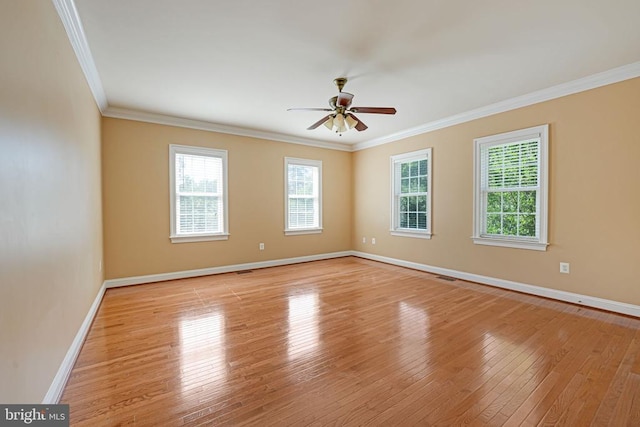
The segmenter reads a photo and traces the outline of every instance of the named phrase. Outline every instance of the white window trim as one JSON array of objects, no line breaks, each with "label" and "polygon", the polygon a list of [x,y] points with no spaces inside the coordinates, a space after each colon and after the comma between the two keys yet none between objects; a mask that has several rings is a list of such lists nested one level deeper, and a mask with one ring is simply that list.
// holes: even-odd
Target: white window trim
[{"label": "white window trim", "polygon": [[[545,251],[549,244],[548,239],[548,143],[549,124],[474,139],[474,211],[473,234],[472,239],[475,244],[534,250]],[[481,148],[487,145],[496,145],[527,140],[532,138],[540,138],[539,175],[539,188],[537,200],[538,206],[538,224],[539,238],[524,237],[520,238],[482,235],[484,217],[483,212],[481,188]]]},{"label": "white window trim", "polygon": [[[226,150],[170,144],[169,149],[170,185],[170,239],[172,243],[183,243],[222,240],[228,240],[229,233],[228,220],[228,188],[227,169],[228,156]],[[176,232],[176,208],[175,169],[175,157],[178,153],[222,158],[223,196],[223,231],[218,233],[203,233],[184,235],[178,235]]]},{"label": "white window trim", "polygon": [[[318,160],[303,159],[290,157],[284,157],[284,215],[285,225],[284,234],[288,236],[293,235],[318,234],[323,233],[323,224],[322,213],[323,209],[322,194],[322,161]],[[300,165],[316,167],[318,168],[318,227],[308,228],[301,228],[289,229],[289,217],[288,168],[290,164],[295,165]]]},{"label": "white window trim", "polygon": [[[432,235],[432,147],[420,150],[391,156],[390,161],[390,189],[391,193],[390,202],[391,212],[390,219],[391,217],[390,234],[394,236],[428,239],[431,239]],[[413,159],[418,160],[426,157],[427,161],[427,230],[416,230],[402,229],[397,226],[399,220],[397,215],[396,196],[396,190],[395,167],[396,163],[409,161]]]}]

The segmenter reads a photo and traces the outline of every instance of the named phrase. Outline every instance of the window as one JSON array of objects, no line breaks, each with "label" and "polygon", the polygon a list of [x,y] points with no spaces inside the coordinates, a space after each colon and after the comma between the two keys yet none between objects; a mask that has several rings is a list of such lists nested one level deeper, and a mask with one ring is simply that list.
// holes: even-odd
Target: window
[{"label": "window", "polygon": [[285,158],[285,235],[299,234],[320,233],[322,229],[322,206],[321,197],[322,165],[321,161],[290,158]]},{"label": "window", "polygon": [[475,243],[480,244],[539,250],[546,250],[547,243],[547,190],[548,158],[548,124],[535,127],[497,135],[474,139],[474,190],[474,228],[473,239]]},{"label": "window", "polygon": [[392,200],[391,235],[431,239],[431,148],[413,152],[392,156],[391,163]]},{"label": "window", "polygon": [[206,148],[170,145],[170,194],[171,216],[171,231],[170,238],[173,243],[213,240],[223,240],[228,238],[227,167],[227,151]]}]

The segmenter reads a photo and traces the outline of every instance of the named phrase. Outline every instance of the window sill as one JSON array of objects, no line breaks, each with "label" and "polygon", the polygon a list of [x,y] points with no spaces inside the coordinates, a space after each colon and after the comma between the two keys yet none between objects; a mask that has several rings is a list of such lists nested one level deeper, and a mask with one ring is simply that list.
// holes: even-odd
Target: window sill
[{"label": "window sill", "polygon": [[315,228],[311,229],[298,229],[300,230],[293,229],[289,229],[284,231],[284,234],[288,236],[290,235],[294,235],[315,234],[319,234],[323,232],[323,228]]},{"label": "window sill", "polygon": [[172,243],[187,243],[194,242],[211,241],[228,240],[229,234],[227,233],[223,233],[219,234],[194,235],[169,236]]},{"label": "window sill", "polygon": [[505,238],[491,237],[472,237],[474,244],[493,246],[506,247],[510,248],[532,250],[541,251],[545,251],[549,243],[544,243],[536,241],[522,240],[517,240]]},{"label": "window sill", "polygon": [[427,231],[409,230],[395,229],[397,230],[391,230],[390,233],[393,236],[405,237],[416,238],[427,239],[431,239],[432,233]]}]

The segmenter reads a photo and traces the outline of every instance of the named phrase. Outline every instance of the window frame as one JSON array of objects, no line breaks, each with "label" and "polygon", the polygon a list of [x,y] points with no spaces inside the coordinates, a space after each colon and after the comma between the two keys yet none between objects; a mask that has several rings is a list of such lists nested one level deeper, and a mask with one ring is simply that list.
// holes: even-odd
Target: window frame
[{"label": "window frame", "polygon": [[[391,212],[390,217],[391,221],[390,230],[390,234],[394,236],[417,238],[427,239],[431,239],[432,234],[432,147],[419,150],[390,156],[390,169],[391,173],[390,184],[390,192],[391,196],[390,203]],[[399,175],[396,172],[396,165],[411,162],[419,160],[427,160],[427,167],[426,222],[426,230],[399,228],[399,195],[400,183],[397,179]]]},{"label": "window frame", "polygon": [[[549,125],[545,124],[533,127],[474,139],[474,210],[472,239],[475,244],[532,250],[545,251],[549,244],[548,237],[548,191],[549,179],[548,174],[549,150],[548,145]],[[539,147],[538,168],[538,183],[536,191],[536,223],[537,237],[491,235],[486,233],[486,199],[484,195],[489,193],[481,188],[483,180],[482,174],[483,168],[482,150],[489,147],[515,143],[523,143],[537,138]]]},{"label": "window frame", "polygon": [[[170,239],[172,243],[183,243],[222,240],[227,240],[229,236],[228,193],[228,154],[227,150],[173,144],[169,144],[169,153],[170,219]],[[177,195],[176,182],[176,169],[175,164],[176,158],[176,154],[182,154],[220,158],[222,161],[222,185],[223,221],[222,219],[223,230],[215,233],[201,233],[177,234],[177,214],[176,210],[177,206],[176,199]]]},{"label": "window frame", "polygon": [[[284,227],[284,232],[287,236],[292,235],[315,234],[323,233],[323,217],[322,213],[323,209],[322,196],[322,160],[317,160],[289,157],[284,157],[284,218],[285,222]],[[318,173],[317,192],[318,227],[298,228],[291,228],[289,222],[289,183],[288,174],[290,165],[308,166],[317,168]]]}]

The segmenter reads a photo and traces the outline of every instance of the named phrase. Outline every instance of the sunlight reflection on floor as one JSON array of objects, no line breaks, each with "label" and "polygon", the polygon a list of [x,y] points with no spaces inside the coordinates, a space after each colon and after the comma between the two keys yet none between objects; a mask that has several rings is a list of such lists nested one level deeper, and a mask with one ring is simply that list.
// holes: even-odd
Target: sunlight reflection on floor
[{"label": "sunlight reflection on floor", "polygon": [[309,293],[294,295],[290,295],[288,299],[288,321],[289,325],[288,338],[288,354],[289,360],[293,360],[302,356],[307,355],[316,351],[319,345],[319,327],[318,323],[319,299],[317,291]]},{"label": "sunlight reflection on floor", "polygon": [[220,384],[226,380],[227,370],[225,343],[225,322],[224,311],[215,311],[193,318],[181,319],[179,326],[180,345],[181,393],[185,395],[206,384],[214,382]]},{"label": "sunlight reflection on floor", "polygon": [[427,353],[429,348],[427,338],[429,331],[429,321],[426,309],[411,305],[405,302],[400,302],[398,306],[400,325],[400,333],[401,339],[398,351],[400,362],[407,368],[410,375],[425,374],[428,364],[428,358]]}]

